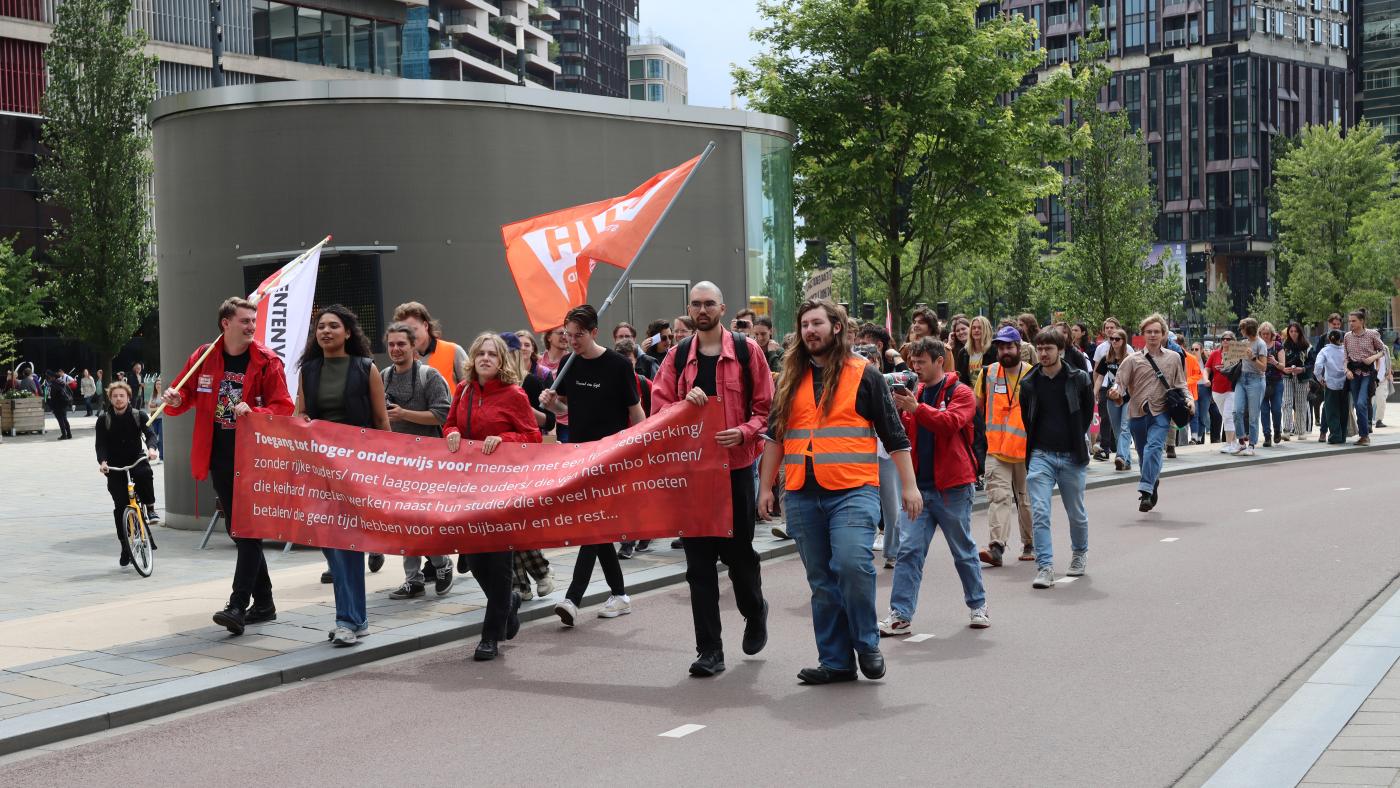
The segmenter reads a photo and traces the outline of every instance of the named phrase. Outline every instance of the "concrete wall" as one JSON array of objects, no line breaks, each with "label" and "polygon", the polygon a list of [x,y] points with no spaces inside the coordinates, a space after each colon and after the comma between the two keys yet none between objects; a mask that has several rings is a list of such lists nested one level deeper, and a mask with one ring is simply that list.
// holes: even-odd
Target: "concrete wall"
[{"label": "concrete wall", "polygon": [[[381,258],[385,313],[404,300],[422,300],[444,324],[447,338],[466,342],[480,330],[514,330],[528,327],[504,259],[500,225],[556,209],[626,193],[651,175],[697,154],[710,139],[719,145],[704,169],[698,172],[636,268],[635,280],[717,281],[734,311],[745,302],[745,230],[740,137],[756,115],[697,109],[694,123],[663,114],[655,118],[627,117],[631,102],[532,91],[437,84],[433,93],[468,96],[461,100],[365,97],[373,89],[407,83],[374,83],[356,99],[258,101],[247,98],[292,96],[296,84],[228,88],[172,97],[157,103],[154,115],[155,198],[161,319],[162,369],[170,382],[194,347],[217,336],[216,307],[229,295],[245,295],[242,256],[303,248],[332,233],[335,246],[395,246]],[[188,469],[191,417],[167,420],[166,509],[174,527],[195,525],[196,493]],[[635,316],[626,294],[603,319],[604,325],[681,314],[684,296],[661,315],[654,293]],[[617,270],[601,266],[592,280],[593,302],[598,304],[617,279]],[[197,514],[206,520],[214,508],[212,487],[199,485]],[[578,111],[566,105],[591,102],[610,112]],[[474,99],[507,95],[509,102]]]}]

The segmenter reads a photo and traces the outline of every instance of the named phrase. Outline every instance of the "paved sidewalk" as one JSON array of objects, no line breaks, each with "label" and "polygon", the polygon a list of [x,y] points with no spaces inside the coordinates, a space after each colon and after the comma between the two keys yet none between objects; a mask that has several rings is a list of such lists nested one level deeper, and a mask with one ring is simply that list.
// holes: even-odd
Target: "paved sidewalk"
[{"label": "paved sidewalk", "polygon": [[[7,592],[0,604],[0,754],[69,738],[430,646],[463,639],[464,657],[479,630],[484,600],[473,579],[461,577],[449,596],[390,601],[386,593],[402,581],[398,560],[390,556],[382,572],[366,578],[371,608],[371,635],[355,649],[332,649],[325,639],[334,617],[330,589],[318,582],[324,563],[318,551],[301,549],[286,555],[269,545],[268,554],[280,619],[235,639],[208,620],[227,598],[234,548],[220,533],[205,551],[195,550],[200,534],[160,528],[155,577],[144,579],[117,567],[110,503],[94,463],[90,432],[76,421],[77,440],[57,443],[52,435],[9,438],[0,448],[0,472],[7,480],[8,506],[0,516],[0,537],[17,550],[7,569]],[[1179,459],[1165,461],[1166,476],[1362,450],[1324,445],[1312,440],[1261,449],[1254,459],[1219,455],[1216,446],[1179,447]],[[684,582],[684,556],[658,541],[657,551],[623,563],[630,592]],[[567,582],[576,550],[549,550],[557,589],[548,600],[525,603],[523,619],[547,617]],[[1136,483],[1137,471],[1115,472],[1111,463],[1092,463],[1089,486]],[[754,547],[767,559],[793,552],[792,542],[775,540],[762,525]],[[1400,428],[1378,431],[1371,450],[1400,447]],[[596,605],[608,592],[601,578],[591,586],[584,602]],[[985,517],[974,519],[974,536],[985,539]],[[1170,500],[1171,483],[1163,485],[1163,497]],[[157,473],[157,495],[161,501],[161,475]]]}]

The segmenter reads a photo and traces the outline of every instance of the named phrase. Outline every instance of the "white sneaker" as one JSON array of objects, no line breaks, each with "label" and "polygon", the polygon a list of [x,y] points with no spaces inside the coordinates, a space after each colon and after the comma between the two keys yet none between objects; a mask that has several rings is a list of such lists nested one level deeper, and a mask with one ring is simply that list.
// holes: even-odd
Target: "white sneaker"
[{"label": "white sneaker", "polygon": [[970,628],[980,629],[989,627],[990,624],[986,606],[984,606],[971,611],[970,616]]},{"label": "white sneaker", "polygon": [[631,613],[630,598],[625,594],[620,596],[610,595],[604,606],[598,611],[598,618],[614,618]]},{"label": "white sneaker", "polygon": [[1234,442],[1227,442],[1220,448],[1219,452],[1222,454],[1234,454],[1238,444]]},{"label": "white sneaker", "polygon": [[878,625],[881,636],[898,636],[912,634],[911,622],[902,618],[893,611],[891,611],[884,620],[880,621]]},{"label": "white sneaker", "polygon": [[578,617],[578,608],[571,600],[565,598],[554,606],[554,612],[560,619],[564,626],[571,627],[575,626],[576,621]]},{"label": "white sneaker", "polygon": [[873,551],[882,551],[884,548],[884,536],[883,532],[877,532],[873,546]]},{"label": "white sneaker", "polygon": [[1247,446],[1244,444],[1236,443],[1230,448],[1229,454],[1237,456],[1243,454],[1247,450]]},{"label": "white sneaker", "polygon": [[332,633],[331,640],[334,646],[341,647],[355,645],[357,642],[357,637],[355,632],[345,627],[337,627]]},{"label": "white sneaker", "polygon": [[550,595],[554,589],[552,570],[545,577],[536,581],[536,593],[541,598]]},{"label": "white sneaker", "polygon": [[1249,445],[1241,452],[1242,456],[1255,456],[1255,448],[1253,445]]}]

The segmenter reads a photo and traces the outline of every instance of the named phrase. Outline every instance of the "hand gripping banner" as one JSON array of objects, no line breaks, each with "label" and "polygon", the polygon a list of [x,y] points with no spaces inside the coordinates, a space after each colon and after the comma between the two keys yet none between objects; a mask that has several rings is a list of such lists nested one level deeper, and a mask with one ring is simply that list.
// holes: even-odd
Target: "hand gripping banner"
[{"label": "hand gripping banner", "polygon": [[683,401],[624,431],[600,441],[576,444],[503,444],[486,456],[479,441],[463,441],[457,453],[448,452],[445,441],[304,419],[256,414],[238,420],[233,534],[239,537],[269,539],[306,545],[405,555],[433,555],[528,549],[683,536],[730,536],[733,528],[727,450],[717,444],[714,435],[724,426],[721,406],[714,397],[703,409]]}]

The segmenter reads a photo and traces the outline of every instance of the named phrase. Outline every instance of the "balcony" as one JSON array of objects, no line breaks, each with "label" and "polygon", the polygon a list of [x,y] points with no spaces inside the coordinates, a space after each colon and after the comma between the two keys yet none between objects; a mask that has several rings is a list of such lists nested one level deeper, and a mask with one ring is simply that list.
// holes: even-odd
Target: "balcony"
[{"label": "balcony", "polygon": [[1047,50],[1047,57],[1046,61],[1048,65],[1057,65],[1068,60],[1069,56],[1069,50],[1066,46]]},{"label": "balcony", "polygon": [[1188,42],[1187,31],[1184,29],[1167,30],[1163,31],[1163,46],[1167,48],[1186,46]]}]

